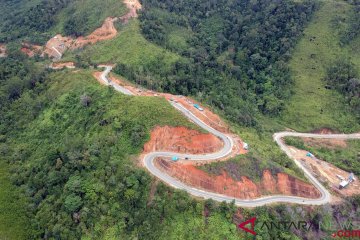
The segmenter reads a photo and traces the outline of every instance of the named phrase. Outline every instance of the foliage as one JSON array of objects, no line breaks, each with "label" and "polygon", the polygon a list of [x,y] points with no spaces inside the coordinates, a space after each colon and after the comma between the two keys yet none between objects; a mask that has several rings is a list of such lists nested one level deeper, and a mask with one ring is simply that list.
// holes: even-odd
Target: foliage
[{"label": "foliage", "polygon": [[312,145],[305,143],[302,139],[293,137],[286,137],[285,140],[286,144],[293,146],[297,148],[305,150],[310,152],[320,159],[328,162],[333,164],[341,169],[346,170],[344,171],[352,172],[357,175],[360,175],[360,163],[359,159],[360,147],[360,140],[347,140],[347,147],[337,147],[331,148],[324,146]]},{"label": "foliage", "polygon": [[[154,66],[150,69],[159,69],[156,71],[168,71],[173,63],[177,61],[180,57],[179,55],[167,51],[156,45],[151,43],[144,38],[139,31],[139,24],[137,20],[133,20],[127,24],[122,26],[121,33],[113,39],[106,41],[100,42],[95,45],[89,46],[87,48],[78,50],[73,53],[69,53],[64,56],[64,61],[73,61],[78,59],[79,63],[84,62],[88,63],[101,64],[105,62],[110,62],[124,64],[129,68],[139,71],[149,68],[148,66]],[[156,81],[158,80],[152,77],[152,81]]]},{"label": "foliage", "polygon": [[[11,239],[18,240],[25,239],[28,235],[29,227],[26,210],[26,201],[25,197],[21,193],[18,188],[11,184],[10,177],[10,170],[2,157],[0,160],[0,221],[0,239]],[[0,154],[3,155],[6,148],[0,142]]]},{"label": "foliage", "polygon": [[341,34],[341,43],[344,44],[348,44],[356,39],[360,34],[360,2],[354,2],[356,3],[352,3],[355,5],[350,14],[349,15],[348,19],[346,21],[348,26],[347,27]]},{"label": "foliage", "polygon": [[338,58],[352,59],[358,69],[360,66],[360,61],[354,62],[358,59],[359,50],[353,49],[349,46],[340,47],[339,31],[345,26],[341,25],[334,27],[333,21],[344,19],[351,10],[352,6],[343,1],[323,1],[320,9],[314,16],[313,20],[305,30],[304,35],[296,47],[289,64],[295,83],[293,95],[286,105],[284,110],[278,119],[281,124],[297,131],[306,132],[325,127],[336,129],[342,132],[354,132],[359,131],[360,127],[358,120],[342,95],[333,89],[328,89],[326,80],[326,69]]},{"label": "foliage", "polygon": [[103,22],[107,17],[112,16],[116,17],[125,14],[126,8],[122,1],[114,0],[107,0],[103,1],[93,0],[77,0],[73,1],[67,0],[34,0],[30,1],[18,0],[10,0],[0,4],[0,15],[3,14],[0,25],[0,42],[8,42],[19,39],[29,41],[34,43],[43,44],[54,35],[59,33],[67,35],[79,36],[88,34],[97,28],[101,26]]}]

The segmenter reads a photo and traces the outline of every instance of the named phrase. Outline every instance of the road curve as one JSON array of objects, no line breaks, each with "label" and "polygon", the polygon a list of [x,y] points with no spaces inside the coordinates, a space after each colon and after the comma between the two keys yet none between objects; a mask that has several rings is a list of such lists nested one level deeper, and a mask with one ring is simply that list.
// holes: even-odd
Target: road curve
[{"label": "road curve", "polygon": [[[247,207],[255,207],[275,203],[291,203],[307,205],[320,205],[328,203],[331,199],[331,195],[328,191],[306,168],[302,166],[298,160],[293,157],[290,150],[287,145],[283,142],[282,138],[290,136],[297,137],[326,138],[329,139],[360,139],[360,134],[319,134],[288,132],[281,132],[273,134],[273,139],[279,146],[296,164],[304,173],[311,183],[319,190],[321,197],[313,199],[292,196],[278,195],[266,196],[254,199],[246,200],[236,198],[224,195],[206,191],[192,187],[161,171],[154,166],[154,160],[159,157],[165,157],[170,158],[175,156],[181,159],[189,158],[193,161],[203,161],[216,160],[227,156],[231,153],[233,146],[232,138],[214,129],[206,124],[179,103],[174,102],[170,102],[171,105],[181,112],[193,122],[202,128],[218,137],[224,142],[224,146],[219,152],[201,155],[182,154],[171,152],[152,152],[144,156],[143,161],[145,167],[155,176],[175,188],[187,191],[189,194],[206,199],[211,199],[222,202],[223,201],[230,202],[234,201],[236,206]],[[129,90],[111,81],[107,77],[112,68],[111,66],[98,66],[101,67],[105,67],[105,69],[101,76],[102,81],[107,85],[113,86],[115,90],[127,95],[133,95]]]}]

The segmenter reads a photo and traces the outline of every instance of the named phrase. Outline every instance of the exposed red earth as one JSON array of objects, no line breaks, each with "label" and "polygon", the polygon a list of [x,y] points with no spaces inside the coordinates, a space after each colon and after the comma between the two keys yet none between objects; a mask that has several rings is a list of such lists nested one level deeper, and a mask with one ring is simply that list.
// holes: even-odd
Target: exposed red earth
[{"label": "exposed red earth", "polygon": [[248,199],[257,198],[266,195],[282,194],[310,198],[316,198],[320,197],[320,194],[316,188],[310,184],[302,181],[283,173],[278,173],[275,177],[267,170],[264,171],[261,181],[259,183],[255,183],[246,176],[241,177],[241,181],[236,181],[225,172],[220,175],[211,175],[197,168],[193,165],[186,164],[185,165],[174,163],[164,159],[158,159],[155,163],[157,167],[168,174],[185,183],[196,188],[199,188],[204,190],[242,199]]},{"label": "exposed red earth", "polygon": [[55,62],[51,64],[50,67],[51,68],[55,70],[66,68],[73,69],[75,68],[75,64],[72,62]]},{"label": "exposed red earth", "polygon": [[[197,168],[192,160],[186,161],[180,161],[175,164],[163,159],[159,159],[156,164],[171,176],[194,187],[243,199],[250,199],[272,194],[282,194],[310,198],[317,198],[321,195],[316,188],[310,184],[302,181],[283,173],[279,173],[275,176],[271,175],[270,171],[264,171],[261,182],[255,183],[247,177],[243,176],[241,181],[235,181],[225,172],[218,176],[213,176]],[[222,142],[216,137],[210,134],[203,134],[196,131],[187,129],[183,127],[170,127],[168,126],[162,127],[157,126],[151,133],[151,139],[145,144],[143,155],[150,152],[157,151],[167,151],[180,153],[199,154],[203,154],[217,152],[222,146]],[[232,156],[246,153],[242,145],[243,144],[239,137],[231,133],[227,125],[219,117],[204,106],[204,111],[197,110],[192,104],[198,103],[190,98],[186,97],[140,89],[117,77],[111,76],[110,80],[122,86],[131,91],[134,95],[141,96],[163,97],[169,100],[178,102],[207,124],[220,131],[231,135],[236,143]],[[102,82],[100,78],[101,71],[94,74],[98,81]]]},{"label": "exposed red earth", "polygon": [[0,44],[0,57],[6,57],[7,56],[6,51],[6,45],[4,44]]}]

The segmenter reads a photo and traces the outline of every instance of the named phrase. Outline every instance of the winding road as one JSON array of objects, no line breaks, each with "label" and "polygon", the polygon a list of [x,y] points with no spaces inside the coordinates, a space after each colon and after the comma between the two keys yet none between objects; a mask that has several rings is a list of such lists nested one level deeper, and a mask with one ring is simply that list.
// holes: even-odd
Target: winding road
[{"label": "winding road", "polygon": [[[184,114],[188,118],[196,124],[207,131],[220,138],[224,143],[223,148],[218,152],[209,154],[201,155],[181,154],[173,152],[152,152],[144,156],[143,161],[145,167],[155,176],[175,188],[183,190],[194,196],[206,199],[212,199],[218,201],[223,201],[230,202],[234,201],[237,206],[246,207],[255,207],[275,203],[292,203],[308,205],[320,205],[328,203],[331,199],[331,195],[327,189],[296,159],[292,155],[290,150],[282,139],[289,136],[298,137],[322,138],[331,139],[360,139],[360,134],[319,134],[288,132],[281,132],[273,134],[273,139],[279,146],[296,164],[304,173],[311,183],[317,188],[321,195],[318,199],[311,199],[292,196],[278,195],[266,196],[254,199],[246,200],[235,198],[228,196],[206,191],[189,186],[161,171],[154,165],[154,160],[159,157],[165,157],[170,158],[175,156],[181,159],[189,158],[193,161],[204,161],[215,160],[226,157],[231,154],[234,144],[232,138],[222,133],[207,125],[188,110],[180,103],[169,101],[171,105]],[[129,90],[106,78],[112,69],[112,66],[101,65],[106,68],[101,75],[101,79],[107,86],[113,86],[115,90],[127,95],[134,95]]]}]

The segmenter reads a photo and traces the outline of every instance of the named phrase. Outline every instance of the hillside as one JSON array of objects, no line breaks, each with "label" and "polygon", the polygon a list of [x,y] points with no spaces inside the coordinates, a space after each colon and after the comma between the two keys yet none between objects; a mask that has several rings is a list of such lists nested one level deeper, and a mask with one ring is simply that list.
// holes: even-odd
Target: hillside
[{"label": "hillside", "polygon": [[18,0],[11,0],[9,1],[0,1],[0,8],[1,21],[0,26],[0,42],[9,42],[15,40],[27,41],[31,43],[43,44],[52,37],[57,34],[69,35],[76,36],[87,35],[102,25],[102,24],[107,17],[123,16],[126,12],[126,7],[121,1],[115,0],[107,0],[103,1],[93,0],[77,0],[73,1],[65,0],[34,0],[30,1]]},{"label": "hillside", "polygon": [[[348,21],[339,19],[348,19],[351,13],[351,5],[347,4],[343,1],[324,1],[322,8],[316,13],[313,20],[304,32],[304,36],[297,46],[289,65],[295,81],[294,94],[281,115],[282,124],[299,131],[309,131],[325,127],[347,132],[360,131],[359,120],[351,110],[343,96],[335,90],[326,88],[327,83],[325,80],[327,68],[337,59],[351,59],[356,65],[357,70],[360,71],[358,50],[349,44],[341,45],[341,32],[346,31]],[[357,40],[350,44],[356,45],[359,41]]]},{"label": "hillside", "polygon": [[[360,197],[352,193],[347,195],[338,190],[338,179],[333,172],[334,186],[321,181],[333,198],[324,205],[311,205],[308,201],[324,197],[303,169],[274,141],[273,134],[284,131],[353,133],[360,131],[360,25],[358,1],[331,0],[327,1],[229,0],[198,0],[178,1],[142,0],[142,10],[129,12],[124,2],[116,0],[30,0],[0,0],[0,43],[7,43],[7,55],[0,58],[0,239],[260,239],[327,239],[349,222],[355,224],[359,222]],[[285,143],[313,153],[319,158],[316,165],[332,164],[346,174],[353,172],[359,177],[358,163],[359,140],[327,141],[292,137],[285,139]],[[218,193],[229,196],[228,203],[195,197],[186,188],[176,189],[174,185],[150,171],[145,162],[145,155],[161,151],[175,152],[173,156],[184,154],[184,159],[160,157],[154,164],[160,172],[176,179],[190,188],[198,188],[201,194]],[[44,46],[48,40],[58,41],[57,33],[70,43],[55,61],[39,54],[27,55],[18,46],[22,42]],[[193,118],[187,119],[188,114],[195,114],[199,121],[220,131],[236,143],[229,147],[232,154],[199,162],[190,158],[222,150],[226,143],[222,138],[198,124]],[[248,201],[264,197],[300,197],[297,202],[269,204],[265,206],[250,208],[231,202],[232,197]],[[96,41],[85,39],[106,21],[114,31],[111,37]],[[261,222],[276,223],[283,221],[312,224],[309,229],[279,227],[270,229],[261,227]],[[256,216],[256,237],[238,228],[238,224]],[[100,70],[94,68],[100,64],[115,65],[108,81],[102,79]],[[135,96],[124,95],[107,86],[112,81],[131,90]],[[300,162],[305,162],[306,152],[290,147]],[[49,66],[61,66],[67,61],[73,69],[53,69]],[[178,103],[188,107],[182,112],[175,110]],[[120,21],[111,20],[116,16]]]}]

